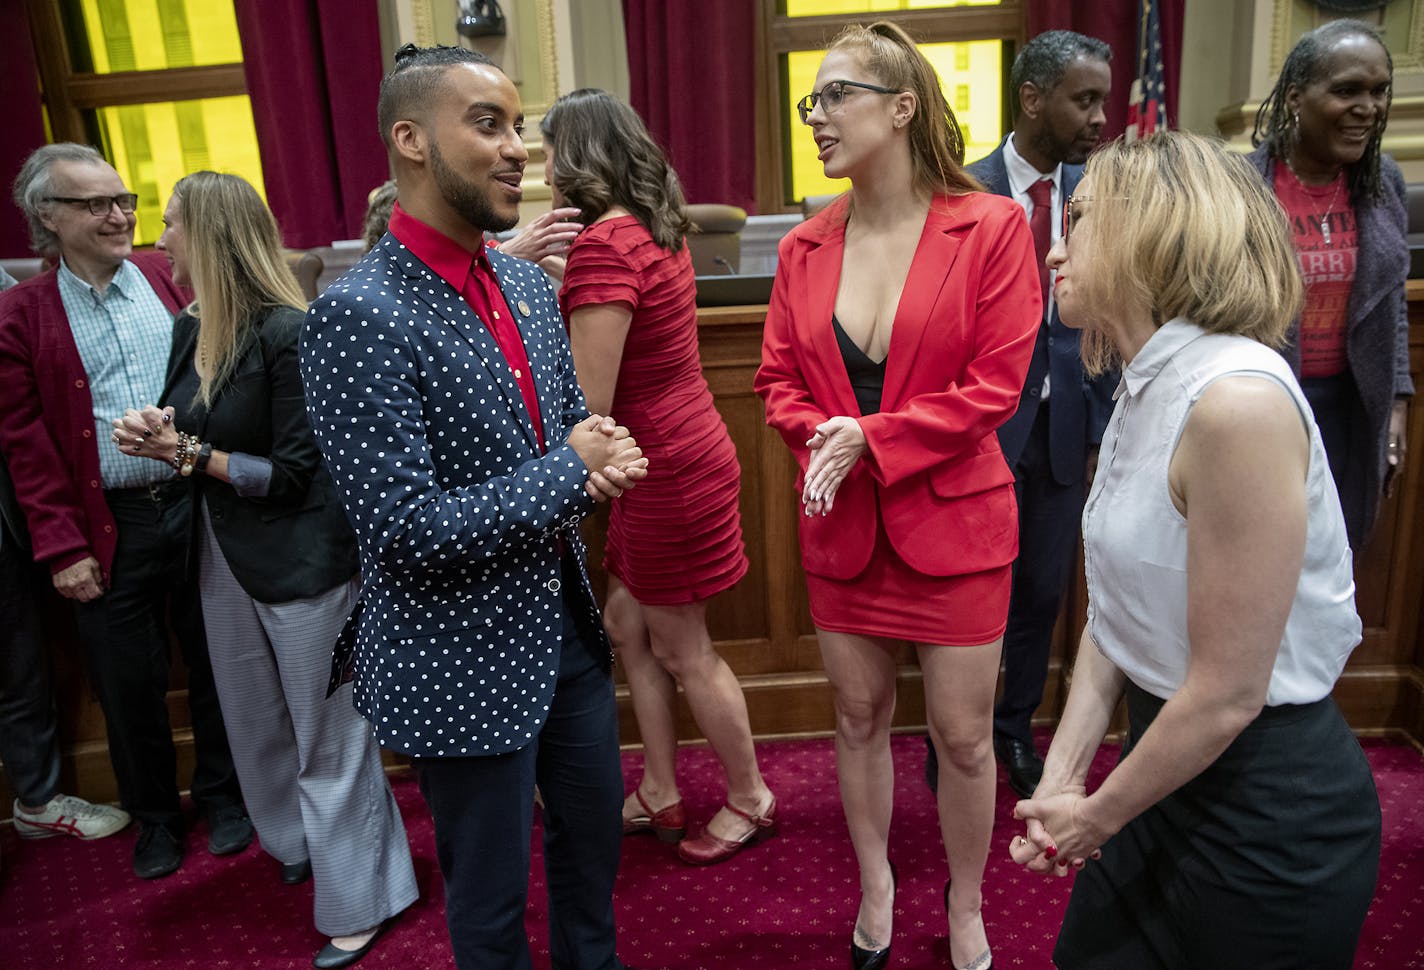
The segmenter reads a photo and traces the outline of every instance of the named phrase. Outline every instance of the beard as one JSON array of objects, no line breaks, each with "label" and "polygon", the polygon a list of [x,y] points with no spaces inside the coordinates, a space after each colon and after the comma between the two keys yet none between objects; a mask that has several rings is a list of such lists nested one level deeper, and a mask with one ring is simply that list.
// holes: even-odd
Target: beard
[{"label": "beard", "polygon": [[430,145],[430,157],[431,171],[437,187],[446,203],[471,225],[483,231],[500,232],[513,228],[518,223],[518,210],[507,216],[497,212],[488,195],[479,191],[475,185],[446,164],[437,144],[432,141]]},{"label": "beard", "polygon": [[1038,134],[1034,141],[1036,147],[1044,156],[1057,162],[1075,165],[1084,164],[1092,149],[1085,149],[1078,143],[1078,137],[1081,132],[1075,132],[1072,138],[1062,139],[1045,126]]}]

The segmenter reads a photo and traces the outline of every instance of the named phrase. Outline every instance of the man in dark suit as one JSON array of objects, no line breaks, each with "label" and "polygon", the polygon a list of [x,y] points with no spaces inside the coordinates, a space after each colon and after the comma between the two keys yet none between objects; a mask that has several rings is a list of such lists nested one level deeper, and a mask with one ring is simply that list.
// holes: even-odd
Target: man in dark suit
[{"label": "man in dark suit", "polygon": [[384,746],[413,757],[434,820],[452,947],[461,970],[524,970],[532,965],[524,926],[534,785],[543,795],[552,966],[569,970],[616,969],[612,895],[620,848],[622,791],[610,650],[585,572],[578,526],[598,498],[613,498],[645,473],[645,463],[627,431],[586,411],[552,285],[536,265],[484,248],[483,234],[515,225],[527,155],[522,139],[523,116],[515,86],[487,58],[463,49],[404,47],[382,83],[378,117],[400,190],[387,233],[370,253],[312,304],[300,358],[312,424],[359,540],[363,596],[336,653],[337,672],[355,676],[354,700]]},{"label": "man in dark suit", "polygon": [[1079,358],[1079,333],[1062,325],[1050,296],[1049,273],[1042,261],[1061,232],[1063,206],[1081,178],[1084,160],[1099,142],[1110,83],[1110,49],[1102,41],[1069,31],[1051,31],[1035,37],[1018,53],[1011,70],[1011,86],[1019,98],[1014,129],[994,152],[968,168],[991,191],[1023,204],[1033,232],[1045,296],[1045,309],[1019,408],[999,430],[1000,446],[1014,474],[1019,507],[1020,552],[1015,564],[1008,623],[1004,638],[1004,691],[994,710],[994,749],[1018,795],[1030,798],[1044,766],[1032,740],[1031,718],[1042,699],[1054,626],[1071,567],[1085,494],[1086,475],[1112,408],[1113,378],[1087,379]]}]

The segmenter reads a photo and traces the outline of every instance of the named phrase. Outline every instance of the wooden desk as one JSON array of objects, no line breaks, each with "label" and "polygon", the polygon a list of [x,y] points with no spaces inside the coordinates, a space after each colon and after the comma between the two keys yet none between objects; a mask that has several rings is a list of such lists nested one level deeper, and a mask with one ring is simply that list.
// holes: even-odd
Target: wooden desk
[{"label": "wooden desk", "polygon": [[[741,511],[751,569],[744,581],[709,605],[709,622],[716,645],[744,684],[754,731],[761,737],[829,734],[834,726],[831,692],[823,674],[807,602],[796,539],[797,497],[793,491],[794,465],[779,437],[765,426],[761,404],[752,391],[752,379],[758,365],[765,307],[726,307],[699,311],[703,369],[734,441],[743,472]],[[1405,733],[1424,744],[1424,473],[1424,407],[1416,397],[1409,420],[1409,464],[1395,496],[1385,502],[1374,538],[1359,558],[1357,603],[1365,624],[1365,638],[1352,657],[1334,693],[1352,726],[1361,733]],[[97,800],[112,800],[117,796],[107,756],[103,716],[81,673],[72,621],[65,604],[49,591],[41,606],[54,650],[56,695],[65,750],[61,790]],[[1045,726],[1056,722],[1066,694],[1065,677],[1082,623],[1084,597],[1079,576],[1056,631],[1047,691],[1035,721]],[[923,729],[925,718],[918,670],[908,649],[900,656],[899,678],[902,688],[894,720],[900,730]],[[175,663],[169,701],[184,786],[192,765],[192,747],[181,663]],[[1424,281],[1412,281],[1408,286],[1411,366],[1417,384],[1424,388]],[[636,744],[638,736],[625,688],[618,688],[623,741]],[[594,518],[587,527],[596,579],[601,584],[602,521]],[[695,739],[698,733],[684,707],[677,726],[683,739]],[[0,777],[0,819],[7,815],[12,795]]]},{"label": "wooden desk", "polygon": [[[743,684],[755,733],[764,737],[830,733],[834,726],[831,693],[821,668],[798,555],[793,461],[778,436],[764,425],[761,404],[750,389],[759,358],[764,307],[732,307],[701,310],[699,320],[704,371],[735,443],[743,473],[741,509],[751,568],[746,580],[710,604],[709,623],[714,641]],[[1357,605],[1365,625],[1363,641],[1353,654],[1334,693],[1349,722],[1359,733],[1406,733],[1424,744],[1424,473],[1424,406],[1417,397],[1410,410],[1408,465],[1394,496],[1384,502],[1374,536],[1357,561]],[[1066,697],[1066,680],[1086,612],[1086,598],[1080,568],[1055,631],[1048,685],[1034,722],[1048,727],[1057,721]],[[923,728],[925,717],[918,669],[908,648],[900,656],[900,695],[894,722],[899,729]],[[1409,283],[1411,369],[1417,385],[1424,389],[1424,279]],[[637,742],[637,730],[625,693],[619,688],[624,743]],[[595,569],[602,556],[597,519],[588,529]],[[697,729],[683,708],[678,727],[682,738],[697,738]]]}]

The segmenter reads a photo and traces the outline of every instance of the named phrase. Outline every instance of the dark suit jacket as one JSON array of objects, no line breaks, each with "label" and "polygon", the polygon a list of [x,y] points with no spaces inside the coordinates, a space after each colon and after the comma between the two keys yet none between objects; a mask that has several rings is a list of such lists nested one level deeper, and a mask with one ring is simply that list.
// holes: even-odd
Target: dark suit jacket
[{"label": "dark suit jacket", "polygon": [[[51,269],[0,293],[0,416],[0,449],[4,454],[31,534],[35,561],[46,563],[54,574],[90,556],[95,556],[108,579],[118,533],[100,484],[98,447],[111,447],[107,439],[96,443],[93,407],[86,374],[65,313],[57,282],[57,270]],[[166,257],[155,252],[131,256],[159,298],[176,314],[189,296],[173,284]]]},{"label": "dark suit jacket", "polygon": [[844,252],[846,205],[844,197],[782,239],[755,389],[765,401],[767,423],[780,432],[805,472],[813,429],[832,415],[858,416],[869,448],[839,488],[831,514],[799,518],[802,559],[807,572],[843,580],[859,574],[870,560],[880,519],[892,545],[908,565],[929,576],[959,575],[1005,565],[1016,557],[1018,535],[1012,481],[994,432],[1017,405],[1042,306],[1031,238],[1021,210],[1009,201],[979,192],[934,198],[909,271],[893,327],[880,413],[861,417],[831,322]]},{"label": "dark suit jacket", "polygon": [[[1388,156],[1381,157],[1382,198],[1356,205],[1357,249],[1356,273],[1347,305],[1347,356],[1364,411],[1364,418],[1352,431],[1353,439],[1370,443],[1374,459],[1364,467],[1367,508],[1365,521],[1348,523],[1351,536],[1367,537],[1374,523],[1385,470],[1389,419],[1394,397],[1412,395],[1414,390],[1409,371],[1408,326],[1405,288],[1409,267],[1404,179],[1396,163]],[[1265,144],[1247,156],[1268,184],[1274,186],[1274,160]],[[1298,376],[1300,369],[1299,318],[1292,327],[1288,344],[1281,351]]]},{"label": "dark suit jacket", "polygon": [[[301,364],[311,422],[358,538],[363,583],[362,600],[334,660],[355,676],[355,702],[384,746],[416,756],[485,756],[517,750],[534,741],[546,718],[557,680],[564,595],[572,596],[602,655],[612,659],[584,568],[578,524],[594,507],[584,490],[587,472],[576,452],[564,442],[569,429],[587,414],[553,287],[539,267],[493,250],[488,255],[525,344],[550,450],[542,454],[511,369],[488,330],[455,290],[390,234],[312,304],[301,343]],[[561,557],[578,571],[579,589],[563,592]]]},{"label": "dark suit jacket", "polygon": [[[1080,332],[1062,324],[1055,304],[1047,321],[1040,331],[1018,409],[999,429],[999,440],[1011,469],[1016,466],[1033,425],[1039,404],[1045,374],[1049,376],[1051,397],[1049,415],[1050,458],[1054,479],[1062,485],[1075,484],[1085,476],[1087,447],[1099,444],[1113,408],[1113,396],[1119,380],[1115,373],[1090,380],[1085,373],[1080,356]],[[989,155],[967,167],[992,193],[1008,197],[1012,196],[1001,145]],[[1083,166],[1063,164],[1061,193],[1064,200],[1072,194],[1082,176]]]},{"label": "dark suit jacket", "polygon": [[[211,411],[197,406],[202,415],[195,426],[179,428],[226,452],[239,452],[271,460],[272,474],[268,495],[261,498],[243,498],[227,483],[198,473],[192,477],[194,488],[209,509],[214,534],[231,572],[248,595],[261,602],[284,602],[318,595],[353,577],[358,569],[355,539],[327,471],[307,417],[297,359],[297,343],[305,314],[289,307],[274,307],[247,333],[239,360],[229,381],[217,391]],[[161,405],[171,404],[175,383],[192,368],[199,323],[185,311],[175,322],[174,343]]]}]

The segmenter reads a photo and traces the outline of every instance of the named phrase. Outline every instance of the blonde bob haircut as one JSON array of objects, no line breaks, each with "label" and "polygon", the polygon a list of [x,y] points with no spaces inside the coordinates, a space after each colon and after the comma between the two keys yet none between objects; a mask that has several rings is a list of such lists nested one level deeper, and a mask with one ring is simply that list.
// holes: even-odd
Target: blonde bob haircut
[{"label": "blonde bob haircut", "polygon": [[197,398],[210,409],[216,393],[232,375],[248,334],[266,309],[285,305],[305,312],[308,303],[286,261],[280,231],[272,214],[253,187],[239,176],[202,170],[182,178],[173,192],[187,247],[189,273],[196,300],[187,309],[200,322],[196,352],[205,365]]},{"label": "blonde bob haircut", "polygon": [[909,142],[916,188],[933,193],[962,194],[982,190],[980,183],[963,168],[964,140],[956,119],[944,96],[936,70],[904,30],[895,24],[881,21],[866,27],[854,25],[845,28],[829,45],[827,52],[842,50],[855,54],[865,68],[884,86],[916,95],[916,109],[908,124]]},{"label": "blonde bob haircut", "polygon": [[[1120,139],[1103,146],[1088,159],[1083,178],[1090,198],[1084,200],[1089,219],[1091,271],[1080,294],[1087,305],[1110,311],[1149,312],[1156,327],[1181,316],[1209,332],[1243,335],[1273,348],[1282,347],[1303,303],[1303,286],[1284,211],[1259,175],[1241,155],[1228,153],[1218,141],[1183,132],[1165,130],[1131,142]],[[1098,374],[1120,363],[1107,333],[1091,324],[1083,332],[1082,357],[1090,372]]]}]

